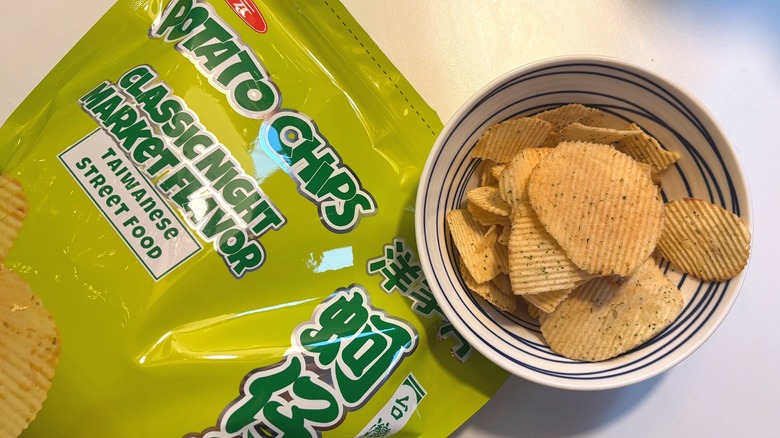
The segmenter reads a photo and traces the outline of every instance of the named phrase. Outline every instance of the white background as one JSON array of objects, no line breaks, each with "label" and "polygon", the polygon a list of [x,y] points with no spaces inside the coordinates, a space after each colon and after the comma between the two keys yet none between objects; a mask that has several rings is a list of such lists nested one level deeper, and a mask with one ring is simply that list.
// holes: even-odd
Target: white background
[{"label": "white background", "polygon": [[[780,3],[773,0],[756,1],[658,0],[610,1],[605,0],[551,1],[343,0],[349,10],[445,122],[474,91],[501,73],[537,59],[564,54],[596,54],[620,57],[651,69],[692,92],[709,108],[738,152],[750,186],[754,219],[754,240],[748,275],[740,296],[728,317],[711,339],[688,359],[665,374],[635,386],[609,391],[586,393],[550,389],[512,377],[488,404],[460,429],[456,436],[523,436],[546,437],[571,436],[625,437],[685,436],[730,437],[780,436],[777,420],[780,414],[780,290],[778,286],[780,239]],[[64,54],[112,4],[111,0],[50,0],[30,2],[4,0],[0,24],[0,117],[1,123]]]}]

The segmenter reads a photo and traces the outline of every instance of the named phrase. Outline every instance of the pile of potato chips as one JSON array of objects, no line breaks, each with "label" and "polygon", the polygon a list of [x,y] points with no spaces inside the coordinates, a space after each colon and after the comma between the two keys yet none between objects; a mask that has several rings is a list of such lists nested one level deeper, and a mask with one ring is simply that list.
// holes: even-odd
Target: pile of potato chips
[{"label": "pile of potato chips", "polygon": [[685,306],[681,291],[660,270],[652,257],[655,250],[681,270],[704,281],[723,281],[739,273],[747,265],[751,235],[740,218],[716,205],[696,199],[680,199],[664,204],[660,196],[660,173],[680,159],[680,154],[666,150],[637,125],[608,118],[601,110],[571,103],[530,117],[507,120],[486,130],[472,152],[472,157],[481,159],[480,186],[468,192],[465,208],[447,212],[448,227],[460,257],[460,268],[466,287],[503,311],[514,312],[519,303],[527,303],[530,316],[539,318],[542,333],[552,350],[566,357],[586,361],[600,361],[622,354],[649,340],[675,320]]}]

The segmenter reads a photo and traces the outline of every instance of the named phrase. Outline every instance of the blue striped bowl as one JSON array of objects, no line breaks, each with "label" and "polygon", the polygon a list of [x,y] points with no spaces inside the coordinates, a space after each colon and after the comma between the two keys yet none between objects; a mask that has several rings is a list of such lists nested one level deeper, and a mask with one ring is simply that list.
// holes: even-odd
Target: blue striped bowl
[{"label": "blue striped bowl", "polygon": [[618,357],[598,363],[588,363],[567,359],[552,352],[541,337],[538,324],[521,309],[513,314],[505,313],[467,292],[454,257],[454,247],[445,225],[445,212],[464,206],[466,191],[477,185],[476,169],[479,162],[468,156],[482,132],[492,125],[507,119],[530,115],[561,105],[574,102],[596,107],[614,116],[636,122],[668,149],[681,152],[682,158],[661,176],[664,201],[685,197],[695,197],[711,201],[742,217],[752,230],[748,188],[736,154],[708,111],[686,91],[639,67],[619,60],[599,57],[566,57],[541,61],[510,72],[486,86],[461,107],[444,128],[432,150],[422,173],[416,204],[416,233],[419,256],[425,275],[445,315],[474,348],[497,364],[515,375],[546,385],[567,389],[588,390],[613,388],[639,382],[667,370],[695,351],[714,332],[734,303],[745,275],[745,271],[729,281],[721,283],[703,282],[675,271],[665,260],[659,265],[682,290],[686,303],[682,313],[672,325],[645,344]]}]

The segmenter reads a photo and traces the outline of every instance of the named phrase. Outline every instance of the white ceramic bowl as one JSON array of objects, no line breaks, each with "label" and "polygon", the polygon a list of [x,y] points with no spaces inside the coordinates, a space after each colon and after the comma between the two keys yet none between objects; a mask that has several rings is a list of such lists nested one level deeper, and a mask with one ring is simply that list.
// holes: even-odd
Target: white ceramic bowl
[{"label": "white ceramic bowl", "polygon": [[684,293],[685,305],[682,314],[665,330],[643,345],[618,357],[598,363],[588,363],[567,359],[552,352],[542,338],[536,321],[528,317],[524,308],[512,314],[502,312],[467,291],[454,258],[454,247],[445,225],[445,212],[464,206],[466,190],[477,186],[476,170],[479,161],[468,156],[482,132],[493,124],[512,118],[531,115],[566,103],[579,103],[599,108],[611,114],[637,123],[668,149],[680,152],[682,156],[677,164],[661,175],[664,201],[689,196],[711,201],[742,217],[752,231],[752,223],[748,188],[736,154],[708,111],[689,93],[647,70],[619,60],[599,57],[566,57],[546,60],[516,69],[490,83],[463,105],[447,124],[433,147],[422,174],[416,204],[416,236],[420,261],[429,284],[446,316],[472,346],[492,361],[515,375],[543,384],[560,388],[584,390],[615,388],[645,380],[673,367],[702,345],[723,320],[736,298],[746,271],[724,283],[703,282],[674,271],[665,260],[660,266]]}]

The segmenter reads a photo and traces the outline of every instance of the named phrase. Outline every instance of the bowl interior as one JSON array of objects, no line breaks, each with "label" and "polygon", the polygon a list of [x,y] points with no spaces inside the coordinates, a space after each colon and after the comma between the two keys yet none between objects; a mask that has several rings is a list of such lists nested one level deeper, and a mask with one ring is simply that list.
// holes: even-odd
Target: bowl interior
[{"label": "bowl interior", "polygon": [[635,122],[667,148],[682,153],[679,162],[662,174],[662,193],[664,201],[687,197],[695,197],[710,201],[742,217],[751,229],[749,197],[744,177],[733,150],[707,111],[689,94],[661,78],[621,61],[598,58],[580,58],[543,61],[511,72],[488,85],[463,106],[446,125],[430,155],[422,176],[417,201],[417,241],[421,264],[430,285],[447,317],[475,348],[494,362],[516,375],[547,385],[572,389],[606,389],[638,382],[664,371],[688,356],[712,334],[733,304],[746,272],[724,283],[703,282],[673,270],[665,260],[658,265],[680,288],[685,298],[684,310],[674,323],[647,343],[619,357],[599,363],[588,363],[570,360],[551,352],[541,336],[538,324],[522,309],[512,314],[502,312],[467,291],[454,258],[455,250],[445,224],[445,213],[464,205],[466,192],[477,185],[477,168],[480,161],[468,156],[479,137],[489,126],[507,119],[526,116],[569,103],[578,103],[599,108],[613,117]]}]

